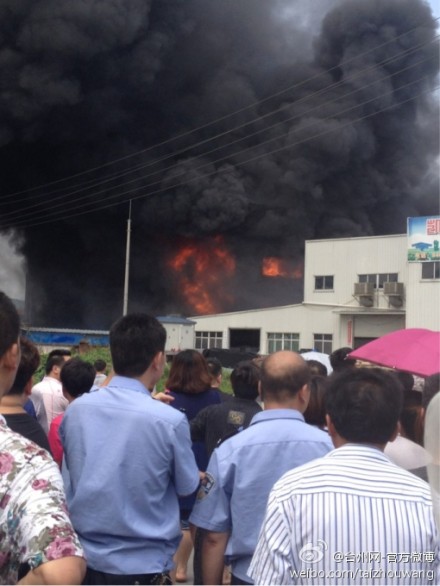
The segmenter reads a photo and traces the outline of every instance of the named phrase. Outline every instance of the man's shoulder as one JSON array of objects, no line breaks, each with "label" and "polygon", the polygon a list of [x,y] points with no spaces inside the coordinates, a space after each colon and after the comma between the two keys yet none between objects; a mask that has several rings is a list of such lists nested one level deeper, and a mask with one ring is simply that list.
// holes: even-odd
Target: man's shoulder
[{"label": "man's shoulder", "polygon": [[54,388],[60,388],[61,390],[61,382],[56,379],[52,377],[45,376],[42,380],[34,385],[31,392],[34,393],[34,391],[43,391]]},{"label": "man's shoulder", "polygon": [[41,426],[36,419],[27,413],[12,413],[10,414],[3,414],[3,416],[10,427],[13,429],[12,426],[14,423],[25,426],[29,428],[37,427],[35,428],[41,428]]},{"label": "man's shoulder", "polygon": [[[225,440],[216,450],[219,460],[227,460],[233,456],[241,459],[242,455],[246,457],[249,449],[258,448],[263,445],[275,449],[282,445],[291,444],[298,453],[308,454],[310,458],[320,458],[334,449],[330,438],[326,432],[307,424],[302,420],[279,418],[264,419],[264,411],[260,411],[254,415],[250,426]],[[259,425],[260,421],[264,421],[264,425]],[[295,423],[301,426],[300,431]]]},{"label": "man's shoulder", "polygon": [[47,451],[20,433],[14,431],[5,425],[0,425],[0,450],[2,454],[0,458],[4,457],[6,458],[1,467],[3,472],[6,472],[8,465],[14,463],[14,470],[21,465],[26,466],[32,466],[33,463],[39,465],[44,463],[49,464],[53,463],[52,458]]},{"label": "man's shoulder", "polygon": [[257,443],[261,443],[261,435],[254,427],[250,426],[237,433],[232,435],[223,441],[215,450],[218,455],[219,459],[225,458],[228,459],[231,453],[241,451]]},{"label": "man's shoulder", "polygon": [[31,393],[33,394],[36,392],[40,392],[43,387],[44,389],[44,385],[43,380],[37,383],[32,386]]},{"label": "man's shoulder", "polygon": [[333,445],[331,439],[327,431],[323,430],[316,426],[306,423],[305,424],[305,429],[307,434],[305,437],[306,440],[315,441],[322,441],[330,444],[333,449]]},{"label": "man's shoulder", "polygon": [[[305,422],[302,416],[294,410],[283,410],[282,415],[278,415],[277,410],[263,410],[256,413],[252,420],[252,425],[248,428],[243,433],[247,432],[249,438],[255,436],[256,439],[260,437],[266,437],[268,441],[278,437],[278,435],[272,435],[272,430],[276,432],[281,432],[285,441],[314,442],[322,442],[332,446],[328,433],[320,429]],[[260,422],[264,422],[264,426],[260,426]]]},{"label": "man's shoulder", "polygon": [[146,392],[137,392],[130,389],[126,389],[122,386],[111,386],[107,387],[102,387],[95,391],[90,393],[86,393],[71,403],[65,413],[65,417],[69,417],[69,414],[77,413],[86,407],[86,413],[88,409],[107,409],[116,411],[121,415],[131,413],[136,419],[155,420],[161,420],[172,425],[177,425],[183,421],[186,421],[186,416],[181,412],[158,400],[154,399]]},{"label": "man's shoulder", "polygon": [[[274,486],[274,492],[287,495],[290,489],[304,490],[305,494],[310,494],[311,490],[351,491],[366,495],[375,493],[378,497],[381,492],[390,496],[396,495],[404,499],[411,499],[415,498],[422,501],[430,501],[431,497],[429,486],[427,482],[391,462],[378,451],[377,456],[367,457],[361,453],[357,455],[341,448],[337,448],[327,454],[302,465],[285,473]],[[326,482],[326,478],[332,481]]]},{"label": "man's shoulder", "polygon": [[147,398],[149,407],[148,411],[148,415],[163,421],[168,422],[174,425],[177,425],[183,422],[188,422],[186,415],[178,409],[173,408],[172,406],[155,399],[151,398]]},{"label": "man's shoulder", "polygon": [[205,407],[199,412],[200,415],[209,418],[214,417],[214,418],[218,416],[223,413],[230,411],[233,406],[232,400],[227,400],[229,401],[224,401],[220,403],[216,403]]}]

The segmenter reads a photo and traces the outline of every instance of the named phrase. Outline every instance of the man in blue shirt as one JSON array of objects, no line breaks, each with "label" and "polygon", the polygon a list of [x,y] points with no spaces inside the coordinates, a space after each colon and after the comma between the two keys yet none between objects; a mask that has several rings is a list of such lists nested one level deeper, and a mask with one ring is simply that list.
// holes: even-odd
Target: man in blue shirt
[{"label": "man in blue shirt", "polygon": [[328,453],[333,447],[327,433],[305,423],[303,415],[308,403],[310,393],[308,386],[310,371],[304,359],[294,352],[282,351],[271,355],[262,363],[260,391],[264,406],[264,411],[255,415],[249,428],[227,440],[212,453],[203,486],[200,488],[190,523],[207,531],[204,541],[202,554],[203,584],[221,584],[224,559],[232,566],[232,584],[249,584],[249,578],[246,573],[252,558],[263,519],[269,493],[274,483],[287,471]]},{"label": "man in blue shirt", "polygon": [[132,314],[122,318],[113,325],[110,331],[110,346],[115,375],[107,386],[77,399],[67,409],[60,431],[64,452],[63,472],[70,515],[87,555],[88,567],[85,584],[139,584],[160,583],[172,567],[172,559],[180,539],[178,495],[186,495],[195,491],[199,482],[199,474],[192,451],[188,423],[184,414],[152,398],[150,392],[163,373],[165,358],[164,352],[166,333],[163,327],[155,318],[142,314]]}]

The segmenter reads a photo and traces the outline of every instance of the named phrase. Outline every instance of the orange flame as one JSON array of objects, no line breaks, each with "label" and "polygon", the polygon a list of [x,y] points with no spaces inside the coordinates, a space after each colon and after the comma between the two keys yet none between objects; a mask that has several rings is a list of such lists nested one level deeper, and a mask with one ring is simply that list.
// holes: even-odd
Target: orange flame
[{"label": "orange flame", "polygon": [[294,266],[292,262],[276,257],[264,257],[262,265],[262,275],[266,277],[281,277],[294,278],[298,279],[303,277],[303,273],[302,265],[300,263]]},{"label": "orange flame", "polygon": [[221,309],[225,302],[232,302],[232,297],[225,292],[225,280],[232,276],[235,270],[235,260],[225,246],[221,236],[217,236],[212,239],[198,242],[192,240],[186,241],[183,247],[169,260],[168,264],[178,275],[178,285],[189,306],[193,308],[196,313],[201,314],[218,313]]}]

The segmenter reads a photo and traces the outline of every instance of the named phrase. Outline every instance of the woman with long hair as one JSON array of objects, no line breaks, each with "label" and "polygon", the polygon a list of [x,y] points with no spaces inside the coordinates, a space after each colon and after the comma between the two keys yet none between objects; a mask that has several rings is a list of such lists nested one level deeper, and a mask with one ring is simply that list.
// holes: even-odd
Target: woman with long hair
[{"label": "woman with long hair", "polygon": [[[171,406],[185,413],[190,422],[202,409],[210,405],[221,403],[220,393],[215,389],[211,388],[211,377],[206,360],[197,350],[184,350],[174,357],[166,385],[167,393],[172,395],[174,399]],[[187,578],[187,565],[192,549],[192,543],[189,528],[188,519],[195,501],[195,494],[180,499],[180,509],[182,533],[182,540],[175,555],[176,577],[176,582],[185,582]],[[193,450],[199,470],[205,471],[208,461],[208,456],[203,442],[193,442]]]}]

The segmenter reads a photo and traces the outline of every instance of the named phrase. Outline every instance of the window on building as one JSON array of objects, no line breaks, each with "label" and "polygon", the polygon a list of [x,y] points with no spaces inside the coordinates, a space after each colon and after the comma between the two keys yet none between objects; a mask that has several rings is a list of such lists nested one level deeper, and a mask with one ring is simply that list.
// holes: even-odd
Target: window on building
[{"label": "window on building", "polygon": [[267,346],[269,354],[280,350],[288,350],[299,351],[299,334],[295,333],[267,333]]},{"label": "window on building", "polygon": [[433,262],[425,262],[421,263],[422,265],[422,279],[440,279],[440,261],[435,261]]},{"label": "window on building", "polygon": [[334,276],[332,275],[325,275],[323,276],[315,276],[315,290],[333,290],[334,286]]},{"label": "window on building", "polygon": [[378,274],[358,274],[358,283],[373,283],[375,289],[383,289],[385,282],[398,282],[398,273],[382,273]]},{"label": "window on building", "polygon": [[397,282],[398,280],[398,274],[396,273],[390,273],[386,274],[379,274],[378,277],[378,286],[379,290],[384,288],[384,283],[387,282]]},{"label": "window on building", "polygon": [[223,332],[214,332],[202,331],[200,332],[195,332],[195,348],[201,350],[209,348],[222,348],[223,344]]},{"label": "window on building", "polygon": [[332,338],[333,338],[332,334],[314,334],[314,349],[318,352],[329,354],[333,353],[332,352]]}]

